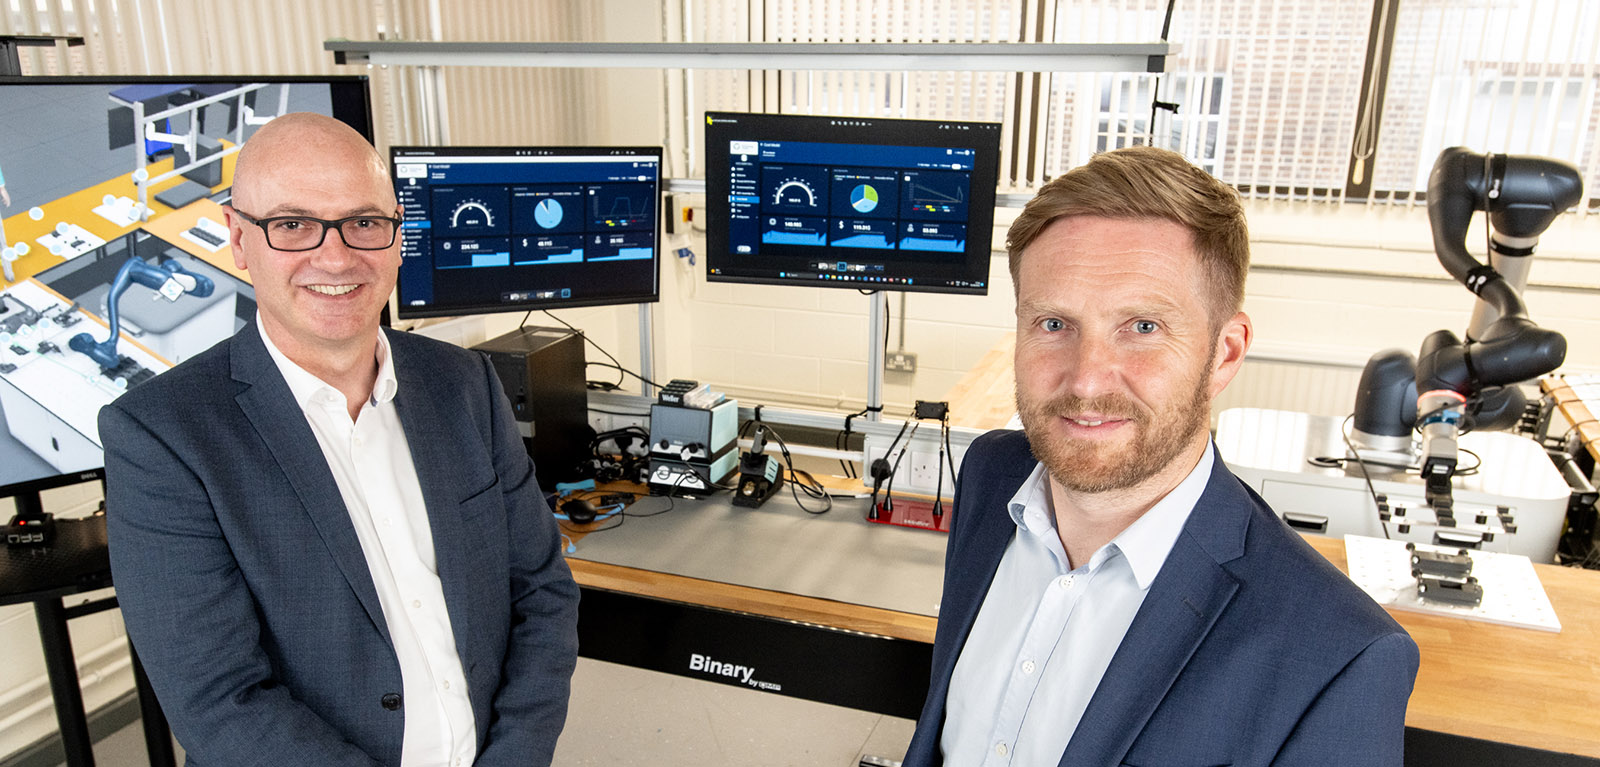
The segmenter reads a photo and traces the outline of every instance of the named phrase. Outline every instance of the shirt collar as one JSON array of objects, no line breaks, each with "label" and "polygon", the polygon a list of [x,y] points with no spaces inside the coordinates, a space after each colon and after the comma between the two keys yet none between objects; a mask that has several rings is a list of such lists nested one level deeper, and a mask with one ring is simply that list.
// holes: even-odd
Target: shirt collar
[{"label": "shirt collar", "polygon": [[[298,405],[304,410],[312,403],[337,404],[342,408],[347,404],[344,395],[336,389],[289,359],[274,343],[262,323],[257,320],[256,325],[269,354],[277,365]],[[391,348],[384,332],[380,329],[375,353],[379,368],[368,403],[375,405],[388,403],[396,396],[398,385],[395,375]]]},{"label": "shirt collar", "polygon": [[[1210,442],[1193,469],[1177,486],[1092,557],[1091,561],[1103,559],[1102,553],[1114,547],[1128,562],[1140,589],[1147,589],[1160,570],[1209,481],[1215,458]],[[1022,531],[1037,535],[1058,536],[1049,494],[1048,474],[1043,464],[1039,463],[1006,505],[1014,522]]]}]

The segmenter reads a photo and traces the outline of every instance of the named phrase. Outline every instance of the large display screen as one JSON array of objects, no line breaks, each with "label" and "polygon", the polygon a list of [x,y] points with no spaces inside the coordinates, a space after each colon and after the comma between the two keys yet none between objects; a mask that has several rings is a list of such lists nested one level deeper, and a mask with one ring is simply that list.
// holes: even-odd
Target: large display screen
[{"label": "large display screen", "polygon": [[707,112],[706,145],[708,236],[707,277],[710,281],[810,285],[891,290],[981,294],[987,293],[1000,129],[999,124]]},{"label": "large display screen", "polygon": [[653,302],[659,298],[660,147],[395,147],[391,150],[395,187],[404,215],[398,313],[402,318]]},{"label": "large display screen", "polygon": [[263,125],[286,111],[311,111],[334,116],[371,139],[368,81],[363,77],[221,79],[215,78],[27,78],[0,78],[0,308],[0,496],[22,494],[103,476],[103,454],[97,428],[98,409],[123,393],[232,335],[254,316],[256,304],[248,276],[234,265],[222,206],[229,202],[237,150]]}]

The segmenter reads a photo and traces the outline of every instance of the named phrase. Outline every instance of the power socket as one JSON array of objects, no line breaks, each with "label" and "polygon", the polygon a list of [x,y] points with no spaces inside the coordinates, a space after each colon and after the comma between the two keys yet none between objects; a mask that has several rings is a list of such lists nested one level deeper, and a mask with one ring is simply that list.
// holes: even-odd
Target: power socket
[{"label": "power socket", "polygon": [[906,457],[906,465],[902,467],[903,472],[909,469],[905,475],[906,483],[905,488],[934,489],[938,480],[939,466],[939,456],[938,452],[914,451]]},{"label": "power socket", "polygon": [[588,415],[588,423],[598,433],[625,428],[631,426],[637,426],[648,431],[649,417],[643,414],[634,415],[606,413],[591,411]]},{"label": "power socket", "polygon": [[[905,452],[904,458],[900,460],[893,479],[893,488],[896,493],[905,492],[933,495],[939,489],[946,498],[952,495],[954,486],[954,477],[950,466],[959,467],[964,454],[964,448],[957,448],[954,456],[946,456],[947,463],[940,465],[940,445],[933,433],[928,434],[926,440],[922,431],[909,444],[901,443],[892,454],[885,456],[885,449],[890,439],[868,437],[864,446],[867,467],[876,459],[885,457],[892,467],[900,453]],[[944,476],[941,484],[940,473]]]},{"label": "power socket", "polygon": [[917,354],[909,352],[897,351],[888,354],[885,360],[885,371],[892,372],[915,373],[917,365]]}]

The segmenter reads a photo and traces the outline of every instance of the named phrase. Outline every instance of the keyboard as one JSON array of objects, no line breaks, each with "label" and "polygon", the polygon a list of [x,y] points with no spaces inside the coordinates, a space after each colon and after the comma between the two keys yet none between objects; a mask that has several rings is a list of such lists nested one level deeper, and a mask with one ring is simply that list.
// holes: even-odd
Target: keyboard
[{"label": "keyboard", "polygon": [[187,229],[187,233],[194,237],[215,247],[219,247],[226,243],[226,239],[198,226]]}]

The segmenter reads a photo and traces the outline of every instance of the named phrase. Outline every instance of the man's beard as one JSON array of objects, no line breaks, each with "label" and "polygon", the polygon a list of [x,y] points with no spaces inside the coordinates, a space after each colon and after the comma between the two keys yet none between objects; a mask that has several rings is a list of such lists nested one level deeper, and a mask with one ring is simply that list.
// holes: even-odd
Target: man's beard
[{"label": "man's beard", "polygon": [[[1018,409],[1033,454],[1043,463],[1053,479],[1069,490],[1082,493],[1096,493],[1131,488],[1164,470],[1185,451],[1191,449],[1194,435],[1209,426],[1210,401],[1204,367],[1193,381],[1192,395],[1154,413],[1141,409],[1135,402],[1121,395],[1109,394],[1086,399],[1070,395],[1037,402],[1025,396],[1019,384],[1016,393]],[[1135,429],[1132,440],[1116,442],[1093,440],[1058,439],[1053,434],[1054,420],[1065,416],[1089,411],[1109,418],[1129,420],[1125,428]]]}]

